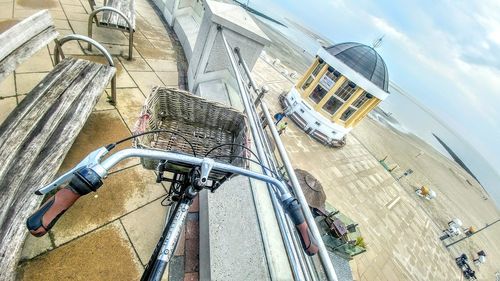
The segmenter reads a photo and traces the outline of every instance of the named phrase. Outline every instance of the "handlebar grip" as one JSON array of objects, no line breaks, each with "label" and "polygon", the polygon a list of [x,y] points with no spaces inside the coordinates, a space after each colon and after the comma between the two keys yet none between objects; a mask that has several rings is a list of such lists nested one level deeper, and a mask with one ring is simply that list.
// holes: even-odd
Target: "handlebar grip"
[{"label": "handlebar grip", "polygon": [[53,226],[66,210],[72,206],[78,198],[98,189],[102,184],[101,177],[94,171],[90,168],[84,167],[75,172],[68,186],[60,190],[27,219],[27,227],[31,234],[38,237],[45,235]]},{"label": "handlebar grip", "polygon": [[40,237],[44,235],[52,228],[59,218],[63,215],[66,210],[70,208],[81,195],[73,191],[70,188],[66,187],[59,191],[46,202],[34,213],[27,219],[27,227],[31,234],[37,237]]},{"label": "handlebar grip", "polygon": [[296,199],[292,199],[292,200],[284,204],[287,211],[298,231],[304,251],[310,256],[317,254],[319,250],[318,244],[316,240],[312,234],[302,212],[300,205]]}]

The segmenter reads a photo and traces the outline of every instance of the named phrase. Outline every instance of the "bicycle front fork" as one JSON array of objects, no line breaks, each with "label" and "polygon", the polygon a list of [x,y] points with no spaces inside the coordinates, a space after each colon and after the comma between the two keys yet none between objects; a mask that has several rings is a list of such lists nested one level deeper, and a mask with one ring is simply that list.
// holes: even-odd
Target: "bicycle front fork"
[{"label": "bicycle front fork", "polygon": [[176,245],[182,231],[182,227],[185,223],[190,206],[192,203],[192,199],[187,198],[183,198],[176,206],[173,214],[166,224],[161,237],[151,258],[141,278],[141,281],[160,281],[170,260],[174,254]]}]

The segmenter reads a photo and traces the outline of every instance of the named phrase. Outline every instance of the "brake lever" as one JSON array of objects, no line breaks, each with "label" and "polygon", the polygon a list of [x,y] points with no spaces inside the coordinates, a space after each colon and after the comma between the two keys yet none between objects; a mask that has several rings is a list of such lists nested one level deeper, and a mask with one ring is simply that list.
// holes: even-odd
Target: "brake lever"
[{"label": "brake lever", "polygon": [[87,155],[84,159],[73,168],[59,177],[55,180],[49,184],[35,191],[35,195],[43,195],[66,183],[70,181],[74,173],[78,170],[84,167],[91,167],[97,165],[100,161],[104,155],[105,155],[110,151],[106,147],[102,147]]}]

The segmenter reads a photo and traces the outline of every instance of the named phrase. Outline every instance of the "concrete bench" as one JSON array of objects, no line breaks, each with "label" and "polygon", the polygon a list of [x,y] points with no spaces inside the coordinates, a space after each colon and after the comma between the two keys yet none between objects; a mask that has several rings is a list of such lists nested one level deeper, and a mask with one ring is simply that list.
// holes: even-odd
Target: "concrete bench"
[{"label": "concrete bench", "polygon": [[[57,40],[58,34],[48,11],[43,10],[22,21],[0,35],[0,81],[4,79],[22,63],[53,40],[55,40],[55,67],[19,104],[0,126],[0,205],[0,280],[15,280],[15,270],[27,231],[25,224],[27,218],[38,206],[42,198],[34,195],[34,191],[52,180],[74,141],[109,82],[112,81],[113,98],[115,98],[115,69],[112,58],[103,47],[93,40],[81,35],[69,35]],[[109,65],[105,65],[75,58],[64,58],[61,45],[72,40],[85,41],[92,44],[101,51],[108,61]]]},{"label": "concrete bench", "polygon": [[[128,60],[132,60],[133,46],[133,34],[135,30],[135,0],[104,0],[104,5],[101,7],[97,6],[95,0],[89,0],[89,4],[92,10],[89,16],[88,25],[88,37],[92,38],[92,33],[93,21],[95,21],[97,27],[102,27],[121,30],[129,33],[129,49]],[[89,44],[87,50],[91,51],[93,45]],[[102,12],[100,19],[96,15]]]}]

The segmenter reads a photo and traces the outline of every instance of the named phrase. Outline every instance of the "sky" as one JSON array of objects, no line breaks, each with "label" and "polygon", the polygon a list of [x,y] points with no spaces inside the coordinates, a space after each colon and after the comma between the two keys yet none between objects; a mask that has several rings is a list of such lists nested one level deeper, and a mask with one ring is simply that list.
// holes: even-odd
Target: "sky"
[{"label": "sky", "polygon": [[273,14],[292,18],[336,43],[353,41],[371,45],[374,39],[384,35],[382,46],[377,49],[387,64],[391,81],[395,82],[415,99],[426,107],[445,125],[472,145],[500,175],[500,1],[491,0],[471,1],[424,1],[420,0],[396,1],[380,0],[376,1],[312,0],[308,1],[288,0],[250,0],[250,6]]}]

